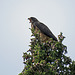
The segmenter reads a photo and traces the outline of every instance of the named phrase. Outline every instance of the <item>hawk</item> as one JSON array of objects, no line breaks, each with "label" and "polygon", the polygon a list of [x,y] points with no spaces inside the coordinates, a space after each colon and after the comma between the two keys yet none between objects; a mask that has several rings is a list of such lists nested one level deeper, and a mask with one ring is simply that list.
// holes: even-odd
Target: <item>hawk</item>
[{"label": "hawk", "polygon": [[34,28],[34,33],[36,33],[37,34],[40,29],[40,34],[39,32],[40,36],[40,40],[43,42],[49,41],[50,39],[51,38],[56,41],[57,41],[57,39],[48,27],[44,24],[39,21],[34,17],[31,17],[27,19],[30,20],[31,26],[31,28]]}]

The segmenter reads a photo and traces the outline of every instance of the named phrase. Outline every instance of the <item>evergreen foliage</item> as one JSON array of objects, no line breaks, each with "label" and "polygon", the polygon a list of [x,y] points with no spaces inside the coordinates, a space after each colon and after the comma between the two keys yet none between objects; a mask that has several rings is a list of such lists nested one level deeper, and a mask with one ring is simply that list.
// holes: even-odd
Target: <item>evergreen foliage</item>
[{"label": "evergreen foliage", "polygon": [[39,31],[40,32],[39,30],[37,35],[36,33],[35,35],[34,30],[35,29],[30,29],[32,33],[32,38],[30,43],[32,43],[28,46],[30,46],[30,48],[27,52],[23,53],[23,58],[25,66],[23,70],[19,75],[75,75],[75,61],[72,62],[71,58],[66,56],[65,54],[67,53],[67,48],[66,46],[62,44],[62,42],[64,39],[65,38],[62,34],[61,32],[59,36],[58,34],[58,40],[60,41],[54,41],[54,40],[50,38],[50,41],[46,41],[44,44],[40,39]]}]

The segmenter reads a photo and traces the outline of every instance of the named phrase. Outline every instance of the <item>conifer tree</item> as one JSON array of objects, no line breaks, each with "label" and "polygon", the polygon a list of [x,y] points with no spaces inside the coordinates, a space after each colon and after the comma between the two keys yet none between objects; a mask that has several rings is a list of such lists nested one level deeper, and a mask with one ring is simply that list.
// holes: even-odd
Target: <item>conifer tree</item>
[{"label": "conifer tree", "polygon": [[50,41],[46,41],[44,44],[40,39],[39,31],[40,32],[39,30],[37,34],[34,33],[34,29],[30,29],[32,33],[32,37],[29,47],[30,45],[30,48],[27,52],[23,53],[23,58],[25,66],[23,70],[19,75],[74,75],[75,73],[75,62],[72,62],[71,58],[66,56],[65,54],[67,53],[67,47],[63,44],[62,43],[62,42],[64,39],[65,38],[62,34],[61,32],[59,36],[58,34],[58,40],[60,41],[54,41],[54,40],[50,38]]}]

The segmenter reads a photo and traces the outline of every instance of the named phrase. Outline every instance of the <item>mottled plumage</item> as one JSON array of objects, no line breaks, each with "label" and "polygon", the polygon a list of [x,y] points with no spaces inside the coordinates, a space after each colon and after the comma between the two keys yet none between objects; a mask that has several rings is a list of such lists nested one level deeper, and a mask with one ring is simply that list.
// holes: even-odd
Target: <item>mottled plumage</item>
[{"label": "mottled plumage", "polygon": [[49,38],[53,38],[53,40],[57,41],[57,39],[50,30],[46,25],[40,22],[35,18],[33,17],[29,17],[31,18],[27,18],[30,20],[31,26],[31,27],[35,29],[35,31],[33,32],[37,33],[39,29],[40,31],[40,39],[44,42],[49,40]]}]

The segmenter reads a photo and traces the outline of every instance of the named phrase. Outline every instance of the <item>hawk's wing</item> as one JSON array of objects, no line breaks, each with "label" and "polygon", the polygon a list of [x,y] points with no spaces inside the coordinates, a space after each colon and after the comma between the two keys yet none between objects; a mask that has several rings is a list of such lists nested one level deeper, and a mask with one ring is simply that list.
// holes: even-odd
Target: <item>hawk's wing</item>
[{"label": "hawk's wing", "polygon": [[40,30],[42,33],[51,38],[53,38],[53,40],[57,41],[57,39],[50,30],[47,26],[40,22],[36,22],[35,21],[34,26],[37,26]]}]

